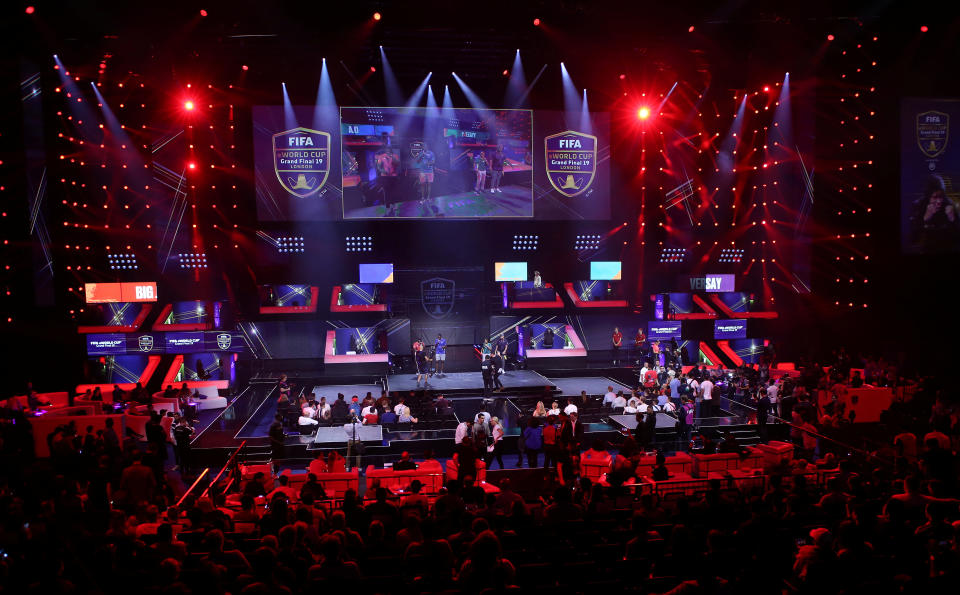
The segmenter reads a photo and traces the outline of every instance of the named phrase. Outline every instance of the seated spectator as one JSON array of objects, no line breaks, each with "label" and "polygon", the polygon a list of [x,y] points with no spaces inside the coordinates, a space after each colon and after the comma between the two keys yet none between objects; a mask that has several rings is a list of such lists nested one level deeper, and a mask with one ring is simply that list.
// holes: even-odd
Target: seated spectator
[{"label": "seated spectator", "polygon": [[279,485],[266,496],[267,501],[271,501],[278,495],[285,497],[291,502],[296,502],[299,495],[296,489],[289,486],[289,475],[281,474],[278,478]]},{"label": "seated spectator", "polygon": [[547,506],[544,512],[544,517],[547,522],[552,523],[561,523],[575,520],[579,520],[583,518],[583,510],[581,506],[572,502],[572,494],[568,487],[562,486],[557,488],[554,494],[553,502]]},{"label": "seated spectator", "polygon": [[417,464],[411,460],[409,452],[405,451],[401,455],[400,460],[393,464],[393,469],[397,471],[404,471],[413,470],[417,469]]},{"label": "seated spectator", "polygon": [[619,391],[614,399],[611,404],[614,409],[617,409],[626,407],[627,401],[623,393],[623,391]]},{"label": "seated spectator", "polygon": [[327,499],[327,496],[323,487],[318,481],[317,475],[312,472],[308,472],[307,480],[301,488],[298,496],[301,501],[308,497],[311,498],[315,501],[319,501]]},{"label": "seated spectator", "polygon": [[355,586],[361,577],[360,569],[357,563],[345,557],[343,542],[335,535],[325,535],[318,546],[320,555],[317,563],[311,566],[308,571],[307,577],[312,582],[328,583],[345,587],[350,586]]},{"label": "seated spectator", "polygon": [[376,406],[372,404],[364,408],[362,417],[364,425],[377,425],[379,422],[379,414]]},{"label": "seated spectator", "polygon": [[492,531],[486,530],[479,534],[471,543],[465,560],[458,571],[456,581],[459,588],[475,592],[488,588],[499,589],[513,585],[516,572],[515,568],[511,562],[503,557],[499,540]]},{"label": "seated spectator", "polygon": [[613,386],[608,386],[608,390],[605,394],[602,402],[602,406],[612,406],[613,401],[616,399],[617,395],[614,391]]}]

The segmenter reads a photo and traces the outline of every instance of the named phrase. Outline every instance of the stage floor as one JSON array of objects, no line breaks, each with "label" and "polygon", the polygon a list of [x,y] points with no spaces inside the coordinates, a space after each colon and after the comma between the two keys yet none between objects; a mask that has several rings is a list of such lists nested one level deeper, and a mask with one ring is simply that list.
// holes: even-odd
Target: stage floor
[{"label": "stage floor", "polygon": [[581,391],[586,391],[588,395],[605,395],[609,386],[613,386],[614,392],[622,390],[628,395],[631,388],[607,377],[570,377],[568,378],[553,378],[547,379],[565,396],[574,396],[579,395]]},{"label": "stage floor", "polygon": [[[452,372],[441,376],[433,376],[427,380],[427,388],[436,392],[453,391],[483,391],[483,380],[481,372]],[[552,391],[554,386],[553,382],[539,373],[529,370],[515,370],[506,372],[499,378],[506,390],[524,389],[529,390],[542,389],[549,386]],[[405,373],[386,377],[387,389],[392,392],[400,392],[415,391],[424,389],[424,383],[417,384],[415,375]]]}]

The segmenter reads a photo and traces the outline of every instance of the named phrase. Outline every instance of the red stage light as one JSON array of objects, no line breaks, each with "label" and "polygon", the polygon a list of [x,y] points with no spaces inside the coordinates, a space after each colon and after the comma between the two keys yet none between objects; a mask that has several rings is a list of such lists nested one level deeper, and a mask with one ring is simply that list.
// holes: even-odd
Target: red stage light
[{"label": "red stage light", "polygon": [[695,30],[695,26],[691,25],[688,29],[688,31],[689,33],[693,33]]},{"label": "red stage light", "polygon": [[188,100],[184,102],[184,109],[188,111],[192,111],[194,109],[195,105],[193,101],[192,100]]},{"label": "red stage light", "polygon": [[829,41],[833,41],[835,38],[833,34],[828,34],[827,39]]},{"label": "red stage light", "polygon": [[370,67],[370,72],[376,72],[376,68],[373,66]]},{"label": "red stage light", "polygon": [[249,69],[248,65],[242,65],[242,70],[244,71],[248,71]]},{"label": "red stage light", "polygon": [[533,25],[535,26],[539,26],[541,24],[541,20],[539,18],[535,18],[533,21]]},{"label": "red stage light", "polygon": [[620,74],[619,76],[620,80],[625,80],[626,76],[625,74]]},{"label": "red stage light", "polygon": [[34,14],[35,10],[35,7],[33,6],[27,6],[25,9],[25,13],[29,15],[32,14]]},{"label": "red stage light", "polygon": [[205,9],[201,9],[199,13],[201,17],[205,17],[208,16],[208,12]]},{"label": "red stage light", "polygon": [[502,72],[503,77],[504,76],[508,76],[509,75],[509,71],[506,69],[505,68]]},{"label": "red stage light", "polygon": [[929,30],[928,26],[924,25],[920,27],[921,32],[925,33]]},{"label": "red stage light", "polygon": [[770,87],[768,86],[764,86],[763,90],[765,91],[763,92],[768,92],[770,91]]},{"label": "red stage light", "polygon": [[188,169],[192,170],[196,169],[196,163],[192,162],[189,162],[187,168],[188,166]]},{"label": "red stage light", "polygon": [[376,21],[380,21],[382,17],[381,13],[377,12],[376,11],[373,15],[373,19]]},{"label": "red stage light", "polygon": [[644,106],[638,109],[637,113],[637,117],[642,120],[648,119],[650,115],[650,111],[649,108]]}]

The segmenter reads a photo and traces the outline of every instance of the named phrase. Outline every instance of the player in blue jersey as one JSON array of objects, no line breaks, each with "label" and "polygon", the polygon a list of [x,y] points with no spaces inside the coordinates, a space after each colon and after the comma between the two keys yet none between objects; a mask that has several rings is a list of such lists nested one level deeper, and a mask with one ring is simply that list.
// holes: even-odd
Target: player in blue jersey
[{"label": "player in blue jersey", "polygon": [[443,371],[446,354],[445,350],[447,345],[447,340],[441,336],[443,334],[438,333],[435,345],[435,355],[436,375],[443,375]]}]

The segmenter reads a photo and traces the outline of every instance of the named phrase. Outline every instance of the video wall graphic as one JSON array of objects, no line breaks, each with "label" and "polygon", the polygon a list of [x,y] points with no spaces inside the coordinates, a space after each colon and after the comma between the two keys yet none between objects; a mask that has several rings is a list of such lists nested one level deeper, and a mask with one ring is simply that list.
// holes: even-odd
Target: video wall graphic
[{"label": "video wall graphic", "polygon": [[955,252],[960,251],[960,149],[955,138],[951,138],[951,126],[960,119],[960,99],[905,98],[901,107],[901,242],[903,252],[917,254]]},{"label": "video wall graphic", "polygon": [[295,106],[291,112],[280,106],[254,106],[253,113],[255,172],[258,216],[261,221],[309,221],[375,219],[540,219],[605,220],[610,218],[609,115],[596,112],[587,126],[566,124],[563,112],[526,110],[342,107],[338,120],[318,118],[313,106]]}]

